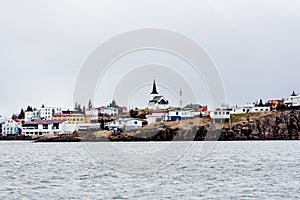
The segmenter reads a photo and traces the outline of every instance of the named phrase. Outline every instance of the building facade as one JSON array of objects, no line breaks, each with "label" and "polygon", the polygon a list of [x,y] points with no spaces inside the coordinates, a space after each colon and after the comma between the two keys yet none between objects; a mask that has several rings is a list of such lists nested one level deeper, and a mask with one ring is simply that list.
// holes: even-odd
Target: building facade
[{"label": "building facade", "polygon": [[146,116],[146,120],[148,124],[156,123],[160,123],[168,120],[168,113],[163,112],[161,113],[153,113],[149,115]]},{"label": "building facade", "polygon": [[100,108],[99,109],[99,114],[102,116],[117,116],[119,114],[119,110],[117,108],[111,107],[102,107]]},{"label": "building facade", "polygon": [[23,134],[27,136],[39,135],[39,136],[47,134],[68,134],[72,133],[78,129],[76,124],[67,124],[67,121],[61,120],[36,120],[31,122],[26,122],[23,124],[22,133]]},{"label": "building facade", "polygon": [[287,97],[285,101],[284,102],[285,106],[290,107],[299,107],[300,105],[300,97],[298,94],[297,96],[295,92],[293,92],[291,96]]},{"label": "building facade", "polygon": [[8,119],[10,120],[6,120],[4,124],[2,124],[2,135],[4,136],[13,135],[17,135],[21,134],[22,130],[22,124],[20,120],[16,119]]},{"label": "building facade", "polygon": [[[171,110],[170,112],[169,110],[168,116],[168,120],[171,121],[178,121],[183,120],[192,119],[194,118],[194,114],[193,111],[187,110],[188,111],[184,110]],[[199,114],[200,116],[200,111]]]},{"label": "building facade", "polygon": [[39,110],[39,115],[40,119],[49,120],[51,120],[53,115],[56,114],[61,114],[62,112],[62,108],[56,107],[41,107]]},{"label": "building facade", "polygon": [[131,131],[136,130],[142,128],[143,124],[143,120],[131,118],[126,118],[124,119],[120,119],[110,122],[108,125],[109,130],[113,132],[113,133],[117,133],[125,131]]},{"label": "building facade", "polygon": [[247,104],[249,105],[245,105],[240,107],[236,106],[232,108],[231,114],[237,114],[254,113],[263,112],[267,112],[271,111],[271,108],[268,106],[256,106],[252,104]]},{"label": "building facade", "polygon": [[91,118],[87,116],[86,118],[83,114],[68,113],[70,114],[54,114],[52,118],[54,120],[68,121],[68,123],[73,124],[80,124],[89,123],[91,122]]},{"label": "building facade", "polygon": [[218,108],[214,109],[216,110],[210,111],[210,117],[213,121],[214,122],[218,122],[222,123],[226,122],[230,122],[230,118],[231,114],[230,114],[232,110],[229,108],[225,107],[222,107]]},{"label": "building facade", "polygon": [[91,121],[91,123],[97,123],[99,118],[99,110],[95,108],[90,108],[92,109],[87,109],[85,113],[86,117],[90,117]]}]

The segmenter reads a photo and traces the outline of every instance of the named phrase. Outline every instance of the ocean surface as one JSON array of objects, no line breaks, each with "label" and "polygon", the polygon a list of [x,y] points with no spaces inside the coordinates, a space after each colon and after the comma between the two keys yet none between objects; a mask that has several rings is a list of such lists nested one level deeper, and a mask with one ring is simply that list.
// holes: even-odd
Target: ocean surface
[{"label": "ocean surface", "polygon": [[300,199],[300,141],[209,142],[162,142],[134,143],[40,143],[17,141],[1,141],[0,146],[0,199],[273,199]]}]

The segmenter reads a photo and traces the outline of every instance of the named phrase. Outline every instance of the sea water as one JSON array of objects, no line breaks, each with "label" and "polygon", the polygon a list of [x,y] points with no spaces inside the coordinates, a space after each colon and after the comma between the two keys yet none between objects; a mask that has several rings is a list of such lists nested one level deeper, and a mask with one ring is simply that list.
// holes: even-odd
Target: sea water
[{"label": "sea water", "polygon": [[[205,152],[200,150],[203,146],[204,142],[184,142],[172,143],[156,142],[134,143],[42,143],[11,141],[2,141],[0,145],[0,199],[300,199],[300,141],[266,141],[216,142]],[[166,148],[173,145],[177,150],[178,155],[174,156],[171,148]],[[95,150],[93,146],[102,147]]]}]

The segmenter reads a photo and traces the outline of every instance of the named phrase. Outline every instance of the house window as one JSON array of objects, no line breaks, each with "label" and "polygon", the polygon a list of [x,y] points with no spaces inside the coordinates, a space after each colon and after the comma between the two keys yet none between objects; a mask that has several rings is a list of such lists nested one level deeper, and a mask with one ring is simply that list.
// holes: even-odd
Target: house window
[{"label": "house window", "polygon": [[134,121],[134,124],[137,124],[137,121]]},{"label": "house window", "polygon": [[218,112],[214,112],[215,115],[218,115]]},{"label": "house window", "polygon": [[245,109],[243,109],[243,112],[245,112]]},{"label": "house window", "polygon": [[226,115],[229,115],[229,112],[226,112]]},{"label": "house window", "polygon": [[176,115],[178,115],[178,112],[176,112]]}]

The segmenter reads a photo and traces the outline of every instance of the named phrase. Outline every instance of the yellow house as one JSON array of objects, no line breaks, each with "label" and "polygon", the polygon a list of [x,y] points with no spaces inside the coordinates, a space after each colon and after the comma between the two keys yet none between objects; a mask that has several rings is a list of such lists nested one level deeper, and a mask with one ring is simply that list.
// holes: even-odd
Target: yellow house
[{"label": "yellow house", "polygon": [[90,123],[90,117],[86,117],[82,114],[56,114],[54,115],[53,115],[52,119],[55,120],[66,120],[69,122],[67,123],[74,124],[79,124]]}]

